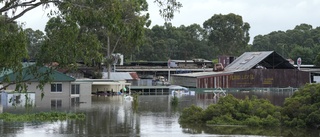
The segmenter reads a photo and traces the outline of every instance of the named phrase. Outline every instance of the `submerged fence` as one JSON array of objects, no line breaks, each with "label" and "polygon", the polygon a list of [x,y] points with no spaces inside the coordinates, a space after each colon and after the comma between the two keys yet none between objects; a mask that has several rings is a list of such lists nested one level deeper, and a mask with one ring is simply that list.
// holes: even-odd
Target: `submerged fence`
[{"label": "submerged fence", "polygon": [[[229,92],[290,92],[292,93],[298,90],[298,88],[288,87],[286,88],[223,88],[224,91],[228,93]],[[197,93],[204,93],[210,90],[214,90],[213,91],[217,90],[221,90],[221,88],[189,88],[189,91],[195,91]]]}]

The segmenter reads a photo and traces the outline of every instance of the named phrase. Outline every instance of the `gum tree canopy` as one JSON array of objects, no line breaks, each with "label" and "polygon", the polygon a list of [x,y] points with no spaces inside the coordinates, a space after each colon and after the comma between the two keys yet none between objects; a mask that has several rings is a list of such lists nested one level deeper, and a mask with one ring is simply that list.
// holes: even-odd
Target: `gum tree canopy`
[{"label": "gum tree canopy", "polygon": [[243,22],[242,17],[238,15],[231,13],[230,14],[224,15],[220,14],[216,14],[209,19],[204,22],[203,25],[204,29],[205,29],[209,36],[209,40],[210,44],[211,45],[217,48],[220,55],[235,55],[239,54],[238,52],[242,53],[241,52],[243,48],[244,50],[250,40],[249,33],[250,26],[247,22]]},{"label": "gum tree canopy", "polygon": [[[93,1],[83,0],[0,0],[0,74],[10,70],[18,74],[22,72],[22,68],[21,61],[29,59],[28,50],[28,44],[26,34],[19,24],[14,21],[22,16],[27,12],[37,7],[42,6],[47,9],[51,6],[58,7],[60,12],[49,12],[57,15],[57,17],[51,19],[46,27],[47,36],[44,43],[40,48],[41,53],[33,56],[40,67],[43,63],[57,62],[64,67],[68,67],[73,63],[79,59],[91,59],[94,53],[107,50],[107,56],[110,55],[117,44],[113,48],[111,43],[128,43],[140,42],[137,38],[143,36],[143,31],[139,32],[147,22],[147,15],[137,14],[147,10],[147,5],[146,0],[97,0]],[[159,6],[161,15],[165,20],[169,20],[173,18],[173,13],[183,6],[175,0],[153,0]],[[15,81],[9,84],[17,84],[25,82],[17,78],[22,76],[17,75]],[[55,56],[48,56],[55,52]],[[54,42],[56,47],[52,47]],[[45,81],[39,83],[47,83]],[[79,49],[79,52],[74,51]],[[51,52],[51,54],[45,54]]]},{"label": "gum tree canopy", "polygon": [[[12,14],[12,16],[6,20],[11,21],[13,21],[24,15],[27,12],[39,6],[43,6],[46,8],[50,7],[50,5],[50,4],[54,4],[52,6],[57,6],[63,3],[69,3],[73,1],[63,0],[0,0],[0,14],[4,15],[5,14]],[[166,20],[171,20],[174,16],[174,12],[178,11],[182,6],[182,4],[176,0],[154,0],[154,3],[158,4],[159,8],[159,12],[162,17]],[[144,1],[146,0],[141,0]]]}]

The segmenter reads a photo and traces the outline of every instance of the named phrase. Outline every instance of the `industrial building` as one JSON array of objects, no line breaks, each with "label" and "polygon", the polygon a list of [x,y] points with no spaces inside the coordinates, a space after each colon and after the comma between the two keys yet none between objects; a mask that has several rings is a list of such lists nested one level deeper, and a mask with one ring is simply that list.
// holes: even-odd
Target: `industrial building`
[{"label": "industrial building", "polygon": [[240,56],[236,58],[233,62],[220,71],[206,72],[189,73],[181,74],[175,74],[171,75],[170,82],[175,85],[179,85],[192,88],[255,88],[253,87],[262,88],[276,87],[279,88],[292,87],[297,88],[311,82],[310,72],[302,71],[298,69],[292,64],[287,60],[277,53],[273,51],[263,51],[259,52],[245,52]]}]

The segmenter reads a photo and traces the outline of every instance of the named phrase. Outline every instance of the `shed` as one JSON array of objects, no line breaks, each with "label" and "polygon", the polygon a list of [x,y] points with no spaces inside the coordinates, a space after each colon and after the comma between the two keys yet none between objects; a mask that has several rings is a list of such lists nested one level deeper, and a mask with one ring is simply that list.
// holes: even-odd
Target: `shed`
[{"label": "shed", "polygon": [[230,64],[222,71],[214,72],[201,72],[195,73],[177,74],[171,75],[171,83],[174,84],[188,87],[201,88],[248,88],[277,87],[281,88],[286,87],[298,87],[302,86],[307,83],[310,83],[309,72],[304,72],[297,69],[287,60],[277,53],[273,51],[262,51],[260,52],[245,52]]}]

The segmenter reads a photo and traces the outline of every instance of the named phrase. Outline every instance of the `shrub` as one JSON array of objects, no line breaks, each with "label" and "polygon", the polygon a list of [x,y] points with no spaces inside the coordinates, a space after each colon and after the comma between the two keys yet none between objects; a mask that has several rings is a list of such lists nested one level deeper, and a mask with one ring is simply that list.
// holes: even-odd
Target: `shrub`
[{"label": "shrub", "polygon": [[202,113],[203,109],[194,105],[192,105],[189,107],[184,109],[182,112],[181,116],[179,118],[179,122],[182,123],[203,123],[202,118]]},{"label": "shrub", "polygon": [[246,125],[254,127],[260,126],[261,124],[261,119],[259,117],[255,116],[250,116],[252,117],[247,118],[243,123]]},{"label": "shrub", "polygon": [[282,112],[282,118],[283,116],[282,122],[285,126],[294,127],[304,127],[317,128],[320,123],[320,114],[319,110],[320,104],[320,97],[319,99],[320,91],[320,84],[307,84],[302,88],[301,88],[293,94],[293,96],[289,98],[286,98],[284,105],[281,112]]}]

